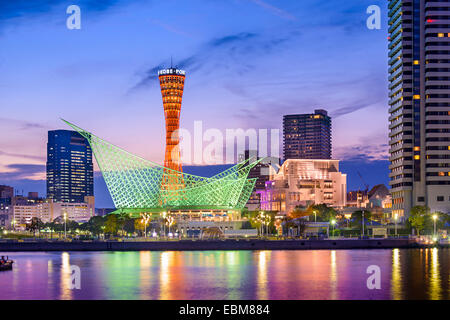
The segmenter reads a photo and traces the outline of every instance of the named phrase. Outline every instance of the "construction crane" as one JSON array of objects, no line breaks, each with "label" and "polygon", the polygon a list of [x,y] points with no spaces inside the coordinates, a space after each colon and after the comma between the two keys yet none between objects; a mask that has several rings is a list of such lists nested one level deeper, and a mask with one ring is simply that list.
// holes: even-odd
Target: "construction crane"
[{"label": "construction crane", "polygon": [[365,191],[367,194],[369,187],[369,186],[364,180],[360,172],[358,170],[357,172],[362,182],[365,187]]}]

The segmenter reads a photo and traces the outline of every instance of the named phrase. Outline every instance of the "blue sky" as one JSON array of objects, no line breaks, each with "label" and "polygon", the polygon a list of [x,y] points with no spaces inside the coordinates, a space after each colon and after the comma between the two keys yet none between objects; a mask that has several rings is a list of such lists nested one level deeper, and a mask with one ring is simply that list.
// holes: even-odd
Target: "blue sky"
[{"label": "blue sky", "polygon": [[[282,114],[307,113],[319,108],[328,110],[333,118],[333,157],[359,166],[379,165],[387,159],[388,122],[387,103],[387,5],[385,1],[347,0],[305,0],[299,1],[277,0],[169,0],[85,1],[0,0],[0,183],[17,183],[31,189],[45,178],[44,172],[47,130],[66,128],[59,118],[64,118],[131,152],[157,162],[163,162],[164,146],[164,122],[160,92],[155,72],[159,67],[169,65],[171,55],[175,64],[188,71],[181,115],[182,127],[192,131],[194,121],[202,120],[205,128],[217,128],[224,131],[229,128],[281,128]],[[369,30],[366,26],[366,7],[375,4],[380,5],[382,14],[382,30]],[[66,25],[66,7],[75,3],[81,7],[81,30],[67,30]],[[387,170],[373,176],[373,183],[387,183]],[[350,186],[361,181],[349,181]]]}]

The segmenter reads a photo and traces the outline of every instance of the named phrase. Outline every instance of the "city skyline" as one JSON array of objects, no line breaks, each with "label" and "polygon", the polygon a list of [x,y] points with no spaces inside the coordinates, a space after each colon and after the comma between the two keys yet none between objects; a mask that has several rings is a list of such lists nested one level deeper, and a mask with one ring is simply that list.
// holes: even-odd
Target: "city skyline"
[{"label": "city skyline", "polygon": [[[298,313],[301,300],[307,303],[346,300],[450,300],[450,11],[450,0],[186,0],[0,0],[0,284],[0,300],[109,300],[120,301],[141,300],[158,307],[163,300],[165,318],[288,317]],[[142,308],[146,315],[155,308]]]},{"label": "city skyline", "polygon": [[[381,30],[370,30],[366,27],[367,7],[374,1],[349,1],[344,4],[288,1],[278,4],[267,1],[244,1],[208,4],[203,12],[204,1],[196,1],[187,7],[169,2],[156,4],[147,1],[115,2],[111,5],[93,5],[86,1],[79,2],[82,13],[82,30],[68,30],[65,25],[67,1],[56,1],[54,6],[38,6],[38,0],[35,6],[22,2],[15,9],[3,8],[0,19],[1,45],[10,49],[0,54],[4,76],[0,82],[0,102],[8,111],[7,116],[0,117],[3,132],[10,132],[0,138],[0,177],[8,183],[17,181],[18,189],[32,190],[45,175],[45,139],[48,130],[62,129],[59,117],[69,118],[87,128],[95,128],[98,133],[133,153],[163,164],[164,144],[161,135],[164,117],[156,70],[170,66],[171,55],[175,65],[188,70],[181,127],[192,131],[194,121],[202,119],[206,128],[228,129],[247,128],[282,128],[282,116],[286,114],[309,113],[316,109],[326,109],[333,119],[333,158],[350,161],[349,165],[367,162],[377,168],[385,164],[388,154],[387,91],[387,26],[387,6],[381,1],[375,1],[382,9]],[[235,11],[239,9],[252,11],[250,20]],[[241,24],[227,22],[232,14]],[[373,183],[387,183],[387,168],[384,178]],[[360,179],[355,175],[354,184],[360,186]],[[14,93],[26,90],[26,97]],[[118,48],[117,42],[130,45]],[[215,20],[211,20],[210,12],[214,13]]]}]

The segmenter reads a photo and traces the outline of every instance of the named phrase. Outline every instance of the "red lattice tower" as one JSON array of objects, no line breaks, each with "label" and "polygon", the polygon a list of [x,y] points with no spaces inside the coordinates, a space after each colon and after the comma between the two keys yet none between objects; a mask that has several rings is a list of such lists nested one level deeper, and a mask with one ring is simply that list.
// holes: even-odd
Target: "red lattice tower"
[{"label": "red lattice tower", "polygon": [[[182,168],[181,157],[179,147],[179,138],[180,116],[185,77],[185,71],[173,67],[161,70],[158,73],[160,84],[164,110],[166,133],[166,143],[164,167],[181,172],[182,172]],[[182,188],[183,183],[181,173],[178,179],[171,171],[171,179],[167,179],[169,175],[164,175],[162,183],[162,189],[167,190],[176,190]],[[170,181],[175,179],[177,181]]]}]

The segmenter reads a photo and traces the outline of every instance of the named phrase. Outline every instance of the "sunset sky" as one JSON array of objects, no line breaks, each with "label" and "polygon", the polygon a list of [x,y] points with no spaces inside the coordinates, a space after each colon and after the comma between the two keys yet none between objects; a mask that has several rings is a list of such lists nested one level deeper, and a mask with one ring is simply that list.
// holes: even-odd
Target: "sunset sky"
[{"label": "sunset sky", "polygon": [[[59,118],[64,118],[131,152],[160,163],[164,156],[164,117],[156,70],[164,66],[170,66],[170,58],[187,73],[181,116],[181,126],[191,131],[195,120],[202,120],[204,129],[215,128],[221,130],[241,128],[281,128],[283,114],[308,113],[318,109],[327,109],[333,120],[333,158],[343,160],[343,166],[349,170],[349,186],[355,188],[362,184],[355,172],[361,171],[370,184],[387,183],[388,132],[387,61],[387,1],[376,0],[213,0],[147,0],[81,1],[17,0],[0,2],[0,184],[8,184],[30,191],[45,192],[45,170],[47,130],[69,128]],[[366,27],[367,7],[375,4],[382,8],[382,30],[370,30]],[[66,29],[66,9],[71,3],[81,7],[81,30]]]}]

